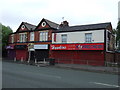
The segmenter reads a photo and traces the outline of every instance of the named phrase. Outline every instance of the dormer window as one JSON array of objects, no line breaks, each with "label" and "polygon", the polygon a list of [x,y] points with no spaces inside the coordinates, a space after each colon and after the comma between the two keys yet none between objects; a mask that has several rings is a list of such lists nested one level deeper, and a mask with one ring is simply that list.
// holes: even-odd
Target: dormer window
[{"label": "dormer window", "polygon": [[25,29],[25,25],[22,25],[21,28],[22,30]]}]

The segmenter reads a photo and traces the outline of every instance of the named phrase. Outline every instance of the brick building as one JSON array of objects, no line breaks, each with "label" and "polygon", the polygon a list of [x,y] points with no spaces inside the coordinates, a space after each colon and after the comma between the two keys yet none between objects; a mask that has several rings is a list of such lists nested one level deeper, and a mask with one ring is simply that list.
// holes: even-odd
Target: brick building
[{"label": "brick building", "polygon": [[[20,26],[19,27],[16,32],[10,34],[9,39],[9,46],[5,47],[8,49],[8,57],[11,59],[16,58],[18,60],[31,60],[29,59],[34,60],[34,59],[39,60],[43,60],[45,58],[49,58],[49,47],[52,41],[52,31],[57,29],[58,25],[58,24],[55,23],[43,18],[37,26],[30,24],[26,22],[22,22]],[[33,49],[31,48],[29,47],[33,47]]]},{"label": "brick building", "polygon": [[115,62],[114,59],[114,36],[112,33],[112,27],[111,23],[105,23],[93,24],[85,25],[69,26],[69,24],[67,21],[63,21],[60,25],[48,20],[43,18],[37,26],[30,24],[26,22],[22,22],[16,32],[10,34],[9,39],[9,46],[6,47],[7,50],[8,48],[8,57],[12,59],[32,61],[39,61],[43,60],[47,58],[54,58],[56,62],[63,63],[85,64],[96,65],[105,65],[105,62]]},{"label": "brick building", "polygon": [[51,50],[51,58],[55,58],[56,62],[60,63],[64,63],[81,64],[98,65],[105,65],[105,62],[114,62],[114,46],[115,42],[114,38],[115,38],[113,34],[112,33],[112,27],[111,23],[101,23],[97,24],[83,25],[73,26],[69,26],[67,21],[65,21],[58,30],[54,31],[53,30],[52,39],[52,43],[50,48]]}]

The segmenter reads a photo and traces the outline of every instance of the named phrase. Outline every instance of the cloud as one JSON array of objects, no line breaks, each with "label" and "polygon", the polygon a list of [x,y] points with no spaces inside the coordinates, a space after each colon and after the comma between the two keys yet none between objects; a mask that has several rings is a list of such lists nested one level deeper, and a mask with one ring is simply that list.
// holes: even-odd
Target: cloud
[{"label": "cloud", "polygon": [[62,17],[65,17],[65,20],[68,20],[71,26],[72,25],[88,24],[93,23],[110,22],[112,22],[113,26],[116,27],[118,16],[117,18],[118,5],[118,1],[120,0],[3,0],[1,1],[2,15],[2,19],[0,19],[1,23],[11,26],[14,30],[15,31],[21,22],[24,21],[38,25],[38,24],[42,18],[46,18],[57,23],[59,23],[62,21]]}]

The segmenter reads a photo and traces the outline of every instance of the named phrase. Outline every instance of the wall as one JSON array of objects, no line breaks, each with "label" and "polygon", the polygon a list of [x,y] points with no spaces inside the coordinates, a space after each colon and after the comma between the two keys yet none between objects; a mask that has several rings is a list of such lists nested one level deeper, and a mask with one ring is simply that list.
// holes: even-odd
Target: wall
[{"label": "wall", "polygon": [[54,32],[52,35],[52,43],[55,43],[53,44],[58,43],[62,43],[61,40],[61,35],[63,34],[67,34],[67,43],[85,43],[85,33],[92,33],[92,39],[93,41],[91,42],[96,43],[104,42],[104,30],[95,30],[93,31],[83,31],[71,32],[57,33],[56,34],[56,42],[54,42]]},{"label": "wall", "polygon": [[50,52],[50,57],[55,59],[56,62],[59,63],[74,64],[80,64],[95,65],[101,65],[99,66],[104,65],[104,52],[102,51],[86,51],[72,50],[61,50],[63,51],[59,50],[55,51],[57,50],[54,51],[54,50]]},{"label": "wall", "polygon": [[114,57],[115,53],[110,52],[106,52],[106,62],[114,62]]}]

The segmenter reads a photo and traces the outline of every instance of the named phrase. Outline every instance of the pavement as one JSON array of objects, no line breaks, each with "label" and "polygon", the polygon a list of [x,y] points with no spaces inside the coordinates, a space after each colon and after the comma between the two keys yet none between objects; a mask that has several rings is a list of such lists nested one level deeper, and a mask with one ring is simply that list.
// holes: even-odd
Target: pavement
[{"label": "pavement", "polygon": [[118,75],[102,73],[91,72],[79,70],[69,69],[63,68],[59,68],[55,67],[58,65],[52,66],[46,64],[46,66],[42,66],[38,67],[33,65],[29,65],[23,64],[19,62],[13,62],[3,61],[2,64],[2,86],[3,90],[7,88],[11,88],[13,90],[14,90],[13,88],[17,89],[18,88],[34,88],[31,90],[38,88],[36,89],[43,88],[78,88],[100,88],[103,90],[103,88],[112,88],[112,90],[114,90],[115,87],[117,89],[115,90],[119,90],[120,85],[118,79],[119,78]]},{"label": "pavement", "polygon": [[[71,69],[80,70],[88,71],[93,72],[106,73],[115,74],[120,75],[120,68],[116,67],[112,67],[100,66],[95,66],[87,65],[73,64],[61,64],[49,65],[49,63],[44,63],[46,64],[42,63],[38,63],[40,64],[35,64],[39,67],[50,67],[63,68]],[[25,62],[24,62],[9,60],[3,60],[6,61],[18,63],[29,64]]]},{"label": "pavement", "polygon": [[112,67],[98,66],[93,66],[87,65],[73,64],[56,64],[55,67],[66,68],[74,69],[78,70],[82,70],[94,72],[107,73],[115,74],[119,74],[120,76],[120,68],[116,67]]}]

